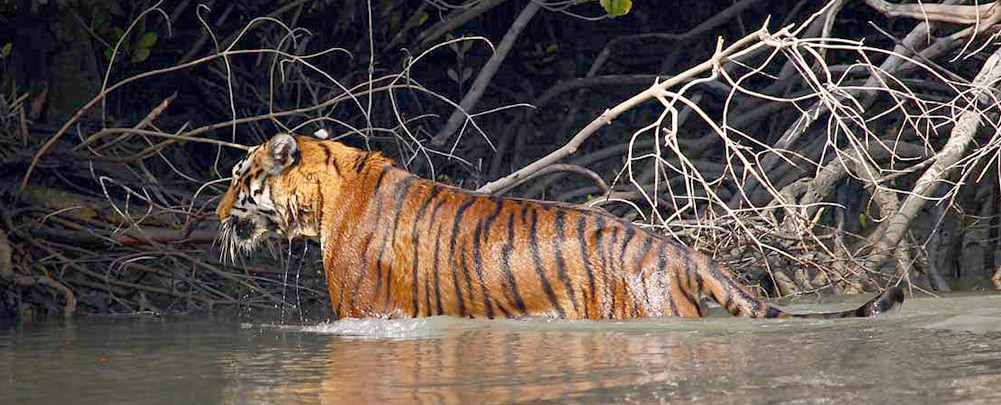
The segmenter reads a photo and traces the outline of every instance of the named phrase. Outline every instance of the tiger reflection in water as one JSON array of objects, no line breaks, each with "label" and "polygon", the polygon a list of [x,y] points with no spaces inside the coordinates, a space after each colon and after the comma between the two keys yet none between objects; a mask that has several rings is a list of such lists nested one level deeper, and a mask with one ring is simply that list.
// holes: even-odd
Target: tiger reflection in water
[{"label": "tiger reflection in water", "polygon": [[[577,325],[508,321],[495,325],[458,326],[444,336],[407,340],[377,340],[303,334],[302,341],[330,341],[316,345],[297,343],[299,350],[275,350],[265,354],[246,350],[230,357],[229,378],[240,379],[249,369],[248,364],[263,365],[272,376],[264,383],[257,380],[231,386],[223,402],[321,403],[338,404],[437,403],[506,403],[548,401],[595,403],[702,402],[721,399],[725,402],[757,402],[796,397],[817,399],[817,388],[844,383],[844,376],[819,374],[797,375],[794,370],[821,370],[842,367],[846,358],[866,362],[865,371],[874,379],[897,372],[895,362],[874,360],[873,353],[886,352],[885,348],[859,353],[857,345],[802,345],[803,333],[788,333],[789,325],[762,333],[761,325],[721,323],[719,319],[687,328],[669,320],[644,323]],[[871,331],[858,339],[871,339]]]}]

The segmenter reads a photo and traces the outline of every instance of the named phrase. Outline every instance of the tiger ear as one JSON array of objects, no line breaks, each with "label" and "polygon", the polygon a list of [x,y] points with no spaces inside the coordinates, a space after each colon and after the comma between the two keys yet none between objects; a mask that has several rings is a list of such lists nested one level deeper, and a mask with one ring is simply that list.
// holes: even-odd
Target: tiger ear
[{"label": "tiger ear", "polygon": [[277,133],[268,143],[269,159],[265,162],[264,167],[269,174],[275,175],[280,173],[297,162],[299,157],[299,152],[297,143],[294,137],[287,133]]}]

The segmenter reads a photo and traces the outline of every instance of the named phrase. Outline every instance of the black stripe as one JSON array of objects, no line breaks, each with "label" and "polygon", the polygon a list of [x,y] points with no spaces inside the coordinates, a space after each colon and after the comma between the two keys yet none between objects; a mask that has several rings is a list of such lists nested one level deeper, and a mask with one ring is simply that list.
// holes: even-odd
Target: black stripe
[{"label": "black stripe", "polygon": [[392,166],[391,166],[386,165],[382,170],[375,184],[374,191],[377,195],[379,189],[386,175],[392,168]]},{"label": "black stripe", "polygon": [[472,278],[467,261],[467,255],[465,254],[467,245],[465,241],[460,244],[460,267],[463,273],[465,284],[465,290],[468,295],[470,301],[470,305],[473,305],[473,301],[475,297],[473,291],[472,282]]},{"label": "black stripe", "polygon": [[557,236],[553,243],[554,254],[557,265],[557,272],[569,294],[574,310],[578,311],[578,304],[572,283],[566,272],[566,266],[562,251],[562,246],[566,243],[564,217],[566,213],[561,209],[557,209],[555,216],[555,225]]},{"label": "black stripe", "polygon": [[540,278],[541,283],[546,294],[551,303],[559,313],[561,318],[565,318],[565,312],[559,303],[551,286],[546,276],[542,261],[540,255],[537,240],[537,214],[533,209],[531,213],[530,232],[530,247],[535,265],[535,269]]},{"label": "black stripe", "polygon": [[[405,201],[404,197],[408,194],[410,183],[417,178],[414,176],[408,176],[398,183],[394,191],[394,198],[396,202],[396,207],[394,211],[394,224],[392,230],[392,235],[388,232],[384,233],[381,245],[377,256],[376,267],[377,280],[375,293],[373,298],[379,298],[383,278],[382,269],[383,257],[389,240],[396,241],[396,234],[399,223],[402,206]],[[392,267],[387,267],[385,276],[386,282],[386,293],[385,303],[389,303],[391,293],[390,289],[392,280]]]},{"label": "black stripe", "polygon": [[331,165],[331,162],[333,158],[333,156],[329,145],[325,143],[318,143],[318,144],[323,151],[324,152],[326,165]]},{"label": "black stripe", "polygon": [[[683,286],[682,292],[691,305],[695,307],[700,317],[703,316],[702,309],[698,298],[701,293],[701,279],[697,278],[697,273],[692,273],[690,265],[691,260],[690,257],[690,252],[687,248],[676,246],[675,250],[677,254],[683,256],[685,260],[685,267],[684,271],[685,277],[685,282],[681,283],[679,274],[679,285]],[[697,288],[695,283],[693,282],[693,278],[697,280],[699,285]]]},{"label": "black stripe", "polygon": [[484,228],[484,242],[489,241],[490,228],[495,219],[498,217],[502,210],[504,205],[504,200],[498,199],[494,199],[497,205],[493,213],[492,213],[487,217]]},{"label": "black stripe", "polygon": [[625,275],[625,255],[626,251],[629,247],[629,244],[635,235],[636,231],[635,232],[634,226],[630,225],[627,229],[622,245],[621,250],[619,256],[619,268],[623,272],[619,274]]},{"label": "black stripe", "polygon": [[[454,292],[458,299],[459,312],[461,317],[466,317],[467,315],[465,308],[463,295],[459,282],[457,273],[454,269],[454,267],[452,267],[451,275],[452,273]],[[453,265],[454,263],[454,250],[453,252]],[[460,253],[460,256],[464,257],[465,256]]]},{"label": "black stripe", "polygon": [[515,278],[511,270],[509,261],[510,255],[514,248],[514,213],[510,213],[508,223],[508,243],[502,247],[501,256],[501,268],[503,273],[507,276],[507,280],[515,303],[516,308],[522,312],[522,314],[527,314],[527,310],[517,287]]},{"label": "black stripe", "polygon": [[355,160],[356,164],[356,170],[359,174],[362,171],[371,155],[372,155],[372,152],[366,152],[360,160],[357,156]]},{"label": "black stripe", "polygon": [[[590,263],[584,230],[586,225],[586,216],[580,215],[578,220],[577,227],[578,240],[581,247],[581,256],[584,267],[588,276],[590,296],[590,300],[594,300],[595,294],[595,281],[592,267]],[[587,299],[585,299],[585,308],[587,305]]]},{"label": "black stripe", "polygon": [[441,298],[440,281],[439,274],[439,258],[440,238],[435,238],[434,267],[433,265],[434,273],[434,280],[436,300],[436,307],[438,316],[444,314]]},{"label": "black stripe", "polygon": [[[434,278],[436,298],[436,302],[437,314],[440,315],[444,314],[441,301],[439,267],[439,257],[441,237],[435,237],[435,244],[434,263],[433,267],[434,271]],[[436,228],[439,230],[433,232],[437,218],[437,213],[444,204],[450,200],[447,198],[442,198],[433,208],[429,218],[428,233],[431,235],[439,235],[441,231],[440,227]]]},{"label": "black stripe", "polygon": [[398,184],[394,193],[394,198],[396,202],[396,207],[394,211],[394,222],[392,236],[391,240],[396,241],[396,234],[402,212],[403,205],[406,201],[406,198],[409,194],[409,190],[411,183],[417,179],[415,176],[408,176]]},{"label": "black stripe", "polygon": [[[442,206],[449,201],[448,195],[447,197],[441,199],[438,203],[436,203],[430,214],[428,229],[429,233],[435,227],[438,217],[437,213]],[[440,237],[441,230],[439,226],[438,231],[430,235],[435,235],[435,237]]]},{"label": "black stripe", "polygon": [[[364,249],[361,252],[361,264],[359,273],[354,282],[352,287],[351,298],[352,296],[351,304],[351,308],[354,308],[354,297],[357,297],[360,289],[360,284],[366,275],[369,268],[367,264],[367,252],[373,238],[373,235],[369,235],[365,237]],[[340,309],[345,295],[342,292],[337,308]],[[373,229],[378,229],[377,227]]]},{"label": "black stripe", "polygon": [[476,202],[476,198],[474,197],[466,196],[467,200],[460,206],[456,214],[450,239],[450,250],[451,256],[449,257],[454,259],[454,254],[456,246],[456,242],[459,232],[461,223],[461,219],[465,212],[470,206]]},{"label": "black stripe", "polygon": [[699,294],[704,294],[704,281],[702,275],[698,271],[692,272],[690,268],[690,255],[686,252],[685,256],[686,264],[686,271],[688,271],[694,275],[696,283],[696,289]]},{"label": "black stripe", "polygon": [[621,274],[614,269],[614,260],[610,257],[612,256],[614,247],[617,246],[618,237],[620,229],[616,227],[612,229],[612,233],[607,244],[609,252],[608,253],[609,261],[608,266],[606,269],[606,273],[610,271],[612,272],[612,284],[610,289],[611,293],[610,297],[609,314],[609,319],[614,316],[616,305],[616,295],[615,293],[617,289],[616,280],[616,275]]},{"label": "black stripe", "polygon": [[327,166],[333,166],[334,169],[338,177],[342,177],[341,170],[337,161],[334,157],[330,149],[330,146],[326,143],[319,143],[325,154],[325,158]]},{"label": "black stripe", "polygon": [[425,306],[423,311],[425,316],[430,316],[432,308],[430,300],[430,284],[429,280],[425,277],[425,289],[424,302]]},{"label": "black stripe", "polygon": [[703,315],[701,309],[701,307],[698,302],[694,297],[694,296],[687,291],[686,290],[682,290],[683,294],[690,304],[695,308],[701,318]]},{"label": "black stripe", "polygon": [[251,186],[251,180],[256,176],[256,172],[253,174],[246,175],[243,179],[244,187],[248,190],[249,190]]},{"label": "black stripe", "polygon": [[[375,216],[375,221],[372,234],[365,237],[364,247],[361,251],[361,262],[360,271],[358,276],[353,284],[352,291],[352,309],[354,305],[353,297],[357,296],[359,291],[361,282],[367,273],[369,268],[368,263],[368,257],[367,253],[370,247],[371,243],[378,231],[381,218],[382,201],[379,188],[382,181],[389,169],[388,165],[381,173],[373,190],[372,202],[376,207]],[[341,307],[340,301],[337,308]],[[343,300],[343,293],[341,299]]]},{"label": "black stripe", "polygon": [[482,266],[481,245],[480,240],[483,227],[482,221],[479,221],[474,232],[473,243],[473,259],[474,269],[477,275],[481,288],[481,292],[483,296],[483,304],[486,309],[486,314],[488,318],[494,318],[492,305],[488,293],[487,284],[483,276]]},{"label": "black stripe", "polygon": [[[761,302],[742,289],[736,287],[738,284],[727,274],[720,269],[717,264],[713,262],[708,262],[707,267],[709,275],[717,280],[723,287],[727,289],[728,296],[728,300],[733,301],[732,295],[735,290],[739,296],[739,298],[745,302],[750,302],[752,306],[750,316],[756,316],[760,313],[761,307]],[[737,305],[734,315],[743,314],[745,311]],[[735,300],[733,304],[738,304]]]},{"label": "black stripe", "polygon": [[666,268],[667,254],[664,249],[660,249],[658,253],[658,262],[659,286],[666,296],[666,300],[668,301],[673,316],[678,316],[680,315],[675,301],[668,286],[665,287],[664,280],[668,273]]},{"label": "black stripe", "polygon": [[[460,228],[462,216],[469,207],[476,202],[476,198],[468,196],[466,196],[467,200],[458,209],[451,234],[449,248],[449,266],[454,269],[459,264],[455,262],[456,243]],[[455,291],[459,298],[458,302],[461,316],[465,317],[466,313],[463,299],[458,282],[456,272],[453,270],[452,274]],[[461,255],[463,260],[465,255]]]},{"label": "black stripe", "polygon": [[608,265],[606,256],[603,248],[605,219],[604,216],[599,216],[595,226],[595,249],[598,255],[598,259],[600,263],[599,271],[600,269],[602,274],[603,296],[603,302],[599,303],[599,308],[606,308],[606,303],[610,301],[610,290],[612,295],[615,292],[611,290],[608,278]]},{"label": "black stripe", "polygon": [[413,224],[411,237],[413,248],[412,258],[413,262],[412,275],[412,292],[413,316],[416,317],[418,309],[418,282],[419,254],[418,254],[420,242],[418,232],[418,224],[432,201],[441,190],[440,186],[434,185],[431,189],[428,197],[420,206]]},{"label": "black stripe", "polygon": [[504,316],[506,318],[511,318],[512,314],[501,305],[500,301],[495,301],[497,307]]},{"label": "black stripe", "polygon": [[522,223],[526,223],[528,222],[526,217],[528,212],[532,209],[532,208],[531,204],[525,203],[522,205],[522,209],[520,214],[521,216],[521,221]]},{"label": "black stripe", "polygon": [[[343,177],[341,171],[341,169],[337,160],[335,159],[331,161],[331,164],[339,177]],[[386,167],[390,167],[392,166],[388,166]]]}]

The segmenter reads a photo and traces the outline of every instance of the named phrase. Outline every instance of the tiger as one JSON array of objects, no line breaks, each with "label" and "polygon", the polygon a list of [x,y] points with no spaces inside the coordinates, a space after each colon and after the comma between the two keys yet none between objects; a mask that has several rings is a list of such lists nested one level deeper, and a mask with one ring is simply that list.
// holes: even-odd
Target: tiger
[{"label": "tiger", "polygon": [[398,167],[380,152],[361,150],[337,141],[281,132],[249,150],[246,157],[233,165],[231,183],[217,206],[220,251],[232,258],[255,251],[269,235],[320,240],[323,267],[334,318],[410,318],[442,315],[469,318],[553,317],[567,319],[622,319],[644,317],[702,317],[708,314],[703,298],[712,299],[732,315],[759,318],[825,318],[866,317],[884,313],[904,301],[902,289],[892,286],[857,309],[835,312],[805,314],[785,312],[752,295],[724,266],[670,238],[593,207],[537,200],[499,197],[427,180]]}]

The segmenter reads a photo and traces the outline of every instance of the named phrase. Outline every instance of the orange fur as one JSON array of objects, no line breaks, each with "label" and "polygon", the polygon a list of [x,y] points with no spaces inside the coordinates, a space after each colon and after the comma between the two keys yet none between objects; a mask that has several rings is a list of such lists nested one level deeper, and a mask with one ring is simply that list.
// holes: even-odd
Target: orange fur
[{"label": "orange fur", "polygon": [[366,152],[335,142],[280,134],[251,152],[247,160],[235,166],[233,182],[217,209],[229,250],[250,251],[268,231],[294,236],[319,237],[323,252],[323,263],[332,304],[338,317],[411,317],[441,315],[487,318],[544,315],[573,319],[626,318],[652,316],[704,316],[703,295],[712,298],[734,315],[757,317],[815,316],[820,317],[870,316],[883,311],[904,299],[899,289],[892,289],[858,309],[836,313],[795,315],[777,310],[746,292],[726,270],[703,255],[673,241],[595,209],[562,203],[495,197],[429,181],[392,166],[392,161],[375,152]]}]

